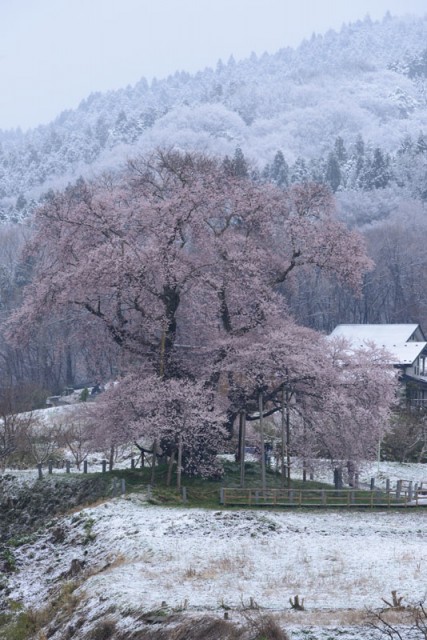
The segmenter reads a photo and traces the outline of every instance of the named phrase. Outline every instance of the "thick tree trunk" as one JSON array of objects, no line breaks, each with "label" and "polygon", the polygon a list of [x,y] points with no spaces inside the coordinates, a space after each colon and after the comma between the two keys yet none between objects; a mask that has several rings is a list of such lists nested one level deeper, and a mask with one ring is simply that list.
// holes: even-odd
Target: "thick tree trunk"
[{"label": "thick tree trunk", "polygon": [[68,386],[72,386],[74,385],[73,362],[72,356],[71,349],[69,345],[67,345],[65,349],[66,365],[66,385]]},{"label": "thick tree trunk", "polygon": [[162,297],[162,300],[165,306],[165,310],[166,324],[161,338],[160,351],[159,374],[161,377],[173,375],[171,368],[171,356],[174,346],[176,337],[177,325],[176,315],[180,302],[180,295],[178,290],[172,287],[165,287]]}]

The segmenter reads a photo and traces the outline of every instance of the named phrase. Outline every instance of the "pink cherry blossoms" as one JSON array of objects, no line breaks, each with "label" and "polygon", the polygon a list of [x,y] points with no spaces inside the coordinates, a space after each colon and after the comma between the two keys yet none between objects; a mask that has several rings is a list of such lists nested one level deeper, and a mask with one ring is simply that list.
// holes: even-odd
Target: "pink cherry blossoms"
[{"label": "pink cherry blossoms", "polygon": [[34,234],[26,249],[26,257],[34,263],[33,279],[25,291],[23,304],[10,323],[9,334],[16,341],[29,339],[53,319],[71,325],[74,338],[93,351],[94,363],[100,350],[109,355],[120,375],[120,383],[104,398],[98,426],[115,442],[137,439],[157,440],[166,456],[181,454],[183,467],[193,473],[210,473],[215,456],[242,410],[249,416],[257,414],[259,393],[263,394],[266,414],[279,411],[283,387],[291,394],[295,428],[295,449],[301,440],[298,434],[304,424],[306,451],[338,458],[356,457],[371,451],[371,441],[385,425],[395,382],[373,353],[350,354],[344,348],[337,357],[337,347],[313,331],[297,326],[287,310],[283,291],[292,285],[293,273],[316,269],[331,274],[357,291],[364,273],[372,267],[360,236],[335,220],[332,196],[323,186],[315,184],[293,185],[288,191],[247,178],[233,176],[215,159],[201,155],[159,151],[151,157],[134,160],[117,176],[104,176],[91,182],[79,181],[61,193],[52,194],[36,214]]}]

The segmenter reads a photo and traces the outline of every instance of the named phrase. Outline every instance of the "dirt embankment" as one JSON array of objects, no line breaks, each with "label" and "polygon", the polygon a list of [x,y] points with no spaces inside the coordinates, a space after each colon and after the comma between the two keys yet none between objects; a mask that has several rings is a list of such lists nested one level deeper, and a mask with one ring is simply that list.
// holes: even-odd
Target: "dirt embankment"
[{"label": "dirt embankment", "polygon": [[30,482],[22,483],[18,477],[13,474],[6,474],[0,477],[0,543],[6,543],[10,538],[25,535],[46,524],[53,516],[64,513],[77,506],[92,503],[98,499],[107,495],[110,487],[110,481],[103,475],[77,477],[69,476],[49,476],[43,479]]}]

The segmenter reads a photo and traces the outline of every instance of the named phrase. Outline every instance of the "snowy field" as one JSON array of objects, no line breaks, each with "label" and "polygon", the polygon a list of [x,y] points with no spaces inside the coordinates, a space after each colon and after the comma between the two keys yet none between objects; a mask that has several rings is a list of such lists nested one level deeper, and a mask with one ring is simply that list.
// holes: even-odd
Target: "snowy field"
[{"label": "snowy field", "polygon": [[[170,610],[185,610],[187,615],[199,615],[203,612],[214,612],[219,616],[228,608],[232,619],[239,616],[242,610],[255,606],[276,613],[292,638],[376,638],[370,631],[361,628],[366,608],[380,608],[394,589],[408,603],[421,601],[427,594],[427,511],[335,512],[216,511],[160,507],[147,504],[143,496],[135,494],[124,498],[118,498],[60,519],[30,544],[15,549],[20,571],[12,576],[10,597],[29,606],[37,606],[58,588],[59,581],[68,575],[72,561],[79,561],[82,599],[80,615],[93,619],[114,605],[122,625],[130,624],[129,612],[151,611],[165,605]],[[292,611],[288,601],[296,595],[304,599],[305,611]]]},{"label": "snowy field", "polygon": [[[364,626],[367,610],[380,609],[395,590],[406,606],[427,599],[427,510],[371,511],[219,511],[160,507],[149,504],[143,494],[131,494],[55,519],[41,532],[14,550],[18,571],[9,576],[9,598],[29,607],[40,607],[56,594],[64,581],[76,579],[81,600],[76,615],[90,623],[114,608],[120,626],[135,629],[136,615],[161,608],[169,612],[182,611],[185,616],[200,616],[207,613],[220,617],[228,610],[231,620],[238,620],[255,608],[276,614],[292,640],[374,640],[382,636]],[[367,486],[374,477],[376,487],[384,487],[387,479],[394,488],[397,481],[427,482],[427,465],[376,462],[364,464],[360,471],[360,483]],[[37,472],[9,470],[8,493],[12,496],[23,485],[31,485],[37,478]],[[333,473],[326,463],[315,470],[315,479],[331,483]],[[292,610],[288,599],[298,596],[304,599],[305,611]],[[89,471],[101,470],[102,453],[89,459]],[[63,416],[63,409],[51,409],[41,415],[50,420]],[[404,629],[402,637],[406,640],[421,638]],[[301,477],[302,471],[294,460],[293,478]],[[116,466],[131,467],[128,456]],[[61,630],[51,640],[62,640]],[[53,473],[64,473],[64,469],[55,469]]]}]

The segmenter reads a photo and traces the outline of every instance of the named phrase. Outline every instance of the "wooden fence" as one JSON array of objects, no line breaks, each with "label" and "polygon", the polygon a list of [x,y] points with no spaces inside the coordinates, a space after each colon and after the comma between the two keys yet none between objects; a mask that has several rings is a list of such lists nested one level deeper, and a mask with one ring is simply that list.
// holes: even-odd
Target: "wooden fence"
[{"label": "wooden fence", "polygon": [[396,508],[418,506],[427,506],[426,494],[422,490],[389,492],[375,491],[364,491],[348,489],[337,490],[317,489],[268,489],[264,490],[252,488],[245,489],[239,488],[221,488],[220,493],[220,501],[224,506],[277,507],[345,507]]}]

